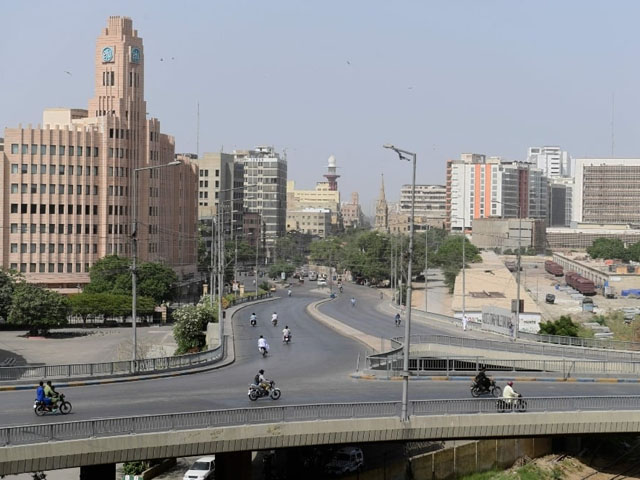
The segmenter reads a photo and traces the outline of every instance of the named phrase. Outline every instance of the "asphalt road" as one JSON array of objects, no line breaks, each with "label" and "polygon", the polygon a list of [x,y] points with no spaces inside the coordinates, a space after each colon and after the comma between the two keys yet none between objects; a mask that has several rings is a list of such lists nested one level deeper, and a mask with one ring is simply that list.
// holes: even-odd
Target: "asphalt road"
[{"label": "asphalt road", "polygon": [[[4,426],[181,412],[216,409],[269,406],[275,403],[268,398],[252,402],[247,398],[247,387],[259,369],[264,368],[267,376],[276,380],[283,393],[278,405],[335,402],[358,402],[400,400],[401,382],[355,380],[348,376],[354,370],[357,354],[365,349],[356,341],[344,338],[305,314],[306,305],[320,297],[311,293],[307,286],[294,288],[294,296],[243,308],[234,317],[236,361],[229,366],[208,372],[162,379],[66,389],[65,393],[73,405],[73,412],[67,416],[51,415],[41,418],[35,417],[32,408],[35,391],[0,392],[0,425]],[[363,330],[376,335],[396,335],[397,330],[391,321],[375,310],[376,290],[349,286],[341,298],[327,304],[324,311]],[[523,382],[515,386],[524,396],[605,395],[625,395],[640,394],[640,384],[593,384],[538,382]],[[468,382],[453,381],[447,382],[415,381],[410,384],[410,399],[469,398]],[[264,358],[257,351],[257,340],[260,334],[264,335],[271,347],[271,354]],[[293,342],[288,345],[281,344],[281,331],[285,324],[292,328]],[[250,327],[248,317],[253,310],[258,315],[258,327]],[[352,287],[359,301],[354,309],[348,304]],[[271,327],[270,318],[273,311],[279,312],[278,328]],[[425,326],[415,326],[418,333],[425,327],[425,333],[432,331]]]}]

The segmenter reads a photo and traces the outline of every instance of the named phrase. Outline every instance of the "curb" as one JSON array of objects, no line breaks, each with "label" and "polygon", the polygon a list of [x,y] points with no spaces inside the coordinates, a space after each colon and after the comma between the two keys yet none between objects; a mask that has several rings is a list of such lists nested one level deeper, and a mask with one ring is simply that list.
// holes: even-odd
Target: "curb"
[{"label": "curb", "polygon": [[[632,378],[599,378],[581,377],[575,378],[549,377],[505,377],[493,376],[492,379],[505,382],[510,380],[517,382],[552,382],[575,383],[608,383],[612,384],[619,383],[640,383],[640,379]],[[468,382],[472,380],[475,376],[453,376],[435,375],[433,376],[408,377],[410,381],[434,381],[438,382],[447,381],[463,381]],[[378,381],[402,381],[402,376],[379,377],[374,374],[352,373],[350,377],[357,380]]]},{"label": "curb", "polygon": [[[260,303],[265,303],[279,299],[281,297],[270,297],[270,298],[249,302],[236,306],[236,309],[228,316],[229,326],[231,331],[231,335],[225,335],[224,338],[227,343],[224,357],[219,361],[213,364],[194,368],[155,374],[126,376],[91,380],[74,380],[66,382],[56,383],[56,388],[60,387],[65,388],[88,386],[122,383],[167,378],[201,373],[218,369],[225,367],[235,362],[235,353],[233,333],[233,316],[242,309]],[[34,385],[38,380],[34,379],[32,383],[28,383],[11,385],[0,385],[0,392],[30,390],[34,390]]]}]

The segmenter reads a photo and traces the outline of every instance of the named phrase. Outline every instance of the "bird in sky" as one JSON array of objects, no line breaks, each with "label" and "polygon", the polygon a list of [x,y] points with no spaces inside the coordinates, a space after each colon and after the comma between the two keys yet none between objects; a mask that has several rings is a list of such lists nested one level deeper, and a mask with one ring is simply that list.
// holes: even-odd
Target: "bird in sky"
[{"label": "bird in sky", "polygon": [[348,65],[351,65],[351,63],[348,59],[346,62]]},{"label": "bird in sky", "polygon": [[72,76],[72,73],[70,71],[66,71],[64,72],[70,76]]}]

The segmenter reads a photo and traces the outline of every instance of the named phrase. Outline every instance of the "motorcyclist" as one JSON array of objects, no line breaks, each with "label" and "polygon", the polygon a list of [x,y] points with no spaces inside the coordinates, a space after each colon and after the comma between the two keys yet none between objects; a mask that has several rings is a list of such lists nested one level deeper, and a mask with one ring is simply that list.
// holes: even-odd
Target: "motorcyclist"
[{"label": "motorcyclist", "polygon": [[399,313],[396,313],[395,317],[394,318],[395,324],[396,326],[400,326],[401,321],[401,317]]},{"label": "motorcyclist", "polygon": [[512,381],[508,381],[506,386],[503,391],[503,398],[507,403],[512,404],[514,403],[516,399],[520,397],[520,394],[516,392],[513,388],[513,383]]},{"label": "motorcyclist", "polygon": [[287,293],[290,298],[292,294],[292,293],[291,289],[288,289]]},{"label": "motorcyclist", "polygon": [[291,332],[288,326],[284,326],[286,327],[282,330],[283,337],[283,341],[285,341],[291,337]]},{"label": "motorcyclist", "polygon": [[491,385],[491,381],[490,379],[486,374],[486,369],[485,367],[481,367],[479,373],[476,375],[475,380],[478,386],[482,389],[486,391],[488,391]]},{"label": "motorcyclist", "polygon": [[46,385],[44,387],[44,394],[47,399],[49,399],[49,405],[53,406],[55,409],[58,399],[58,394],[55,390],[55,389],[52,385],[51,381],[47,381]]},{"label": "motorcyclist", "polygon": [[254,378],[254,382],[258,387],[268,391],[270,386],[268,381],[264,375],[264,370],[262,369],[261,368]]},{"label": "motorcyclist", "polygon": [[36,391],[36,401],[48,406],[49,405],[51,404],[51,399],[46,397],[45,393],[44,392],[44,382],[40,381]]},{"label": "motorcyclist", "polygon": [[250,322],[252,322],[256,321],[257,317],[255,313],[252,313],[250,316]]},{"label": "motorcyclist", "polygon": [[264,347],[266,353],[267,352],[268,352],[269,347],[266,341],[263,337],[261,334],[258,341],[258,347],[261,352]]},{"label": "motorcyclist", "polygon": [[355,297],[352,297],[350,301],[351,301],[352,308],[353,307],[357,306],[356,305],[356,301]]},{"label": "motorcyclist", "polygon": [[273,325],[275,325],[277,324],[278,316],[276,312],[275,311],[272,315],[271,322],[272,320]]}]

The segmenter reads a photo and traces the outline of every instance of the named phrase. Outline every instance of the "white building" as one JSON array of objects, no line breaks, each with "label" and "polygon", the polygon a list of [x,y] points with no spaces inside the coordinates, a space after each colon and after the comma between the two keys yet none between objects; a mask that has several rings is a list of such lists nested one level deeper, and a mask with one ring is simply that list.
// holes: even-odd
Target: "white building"
[{"label": "white building", "polygon": [[332,213],[331,209],[317,208],[304,208],[300,210],[287,210],[287,232],[292,231],[308,234],[322,238],[326,238],[327,234],[331,231]]},{"label": "white building", "polygon": [[[446,187],[443,185],[427,185],[421,184],[415,186],[415,216],[422,216],[431,219],[434,226],[439,226],[441,227],[446,218]],[[411,210],[411,184],[403,185],[401,189],[400,206],[401,213],[410,214]]]},{"label": "white building", "polygon": [[560,177],[568,177],[573,176],[572,160],[568,152],[562,150],[557,146],[545,146],[541,147],[531,147],[528,149],[527,162],[536,165],[543,173],[547,178]]}]

